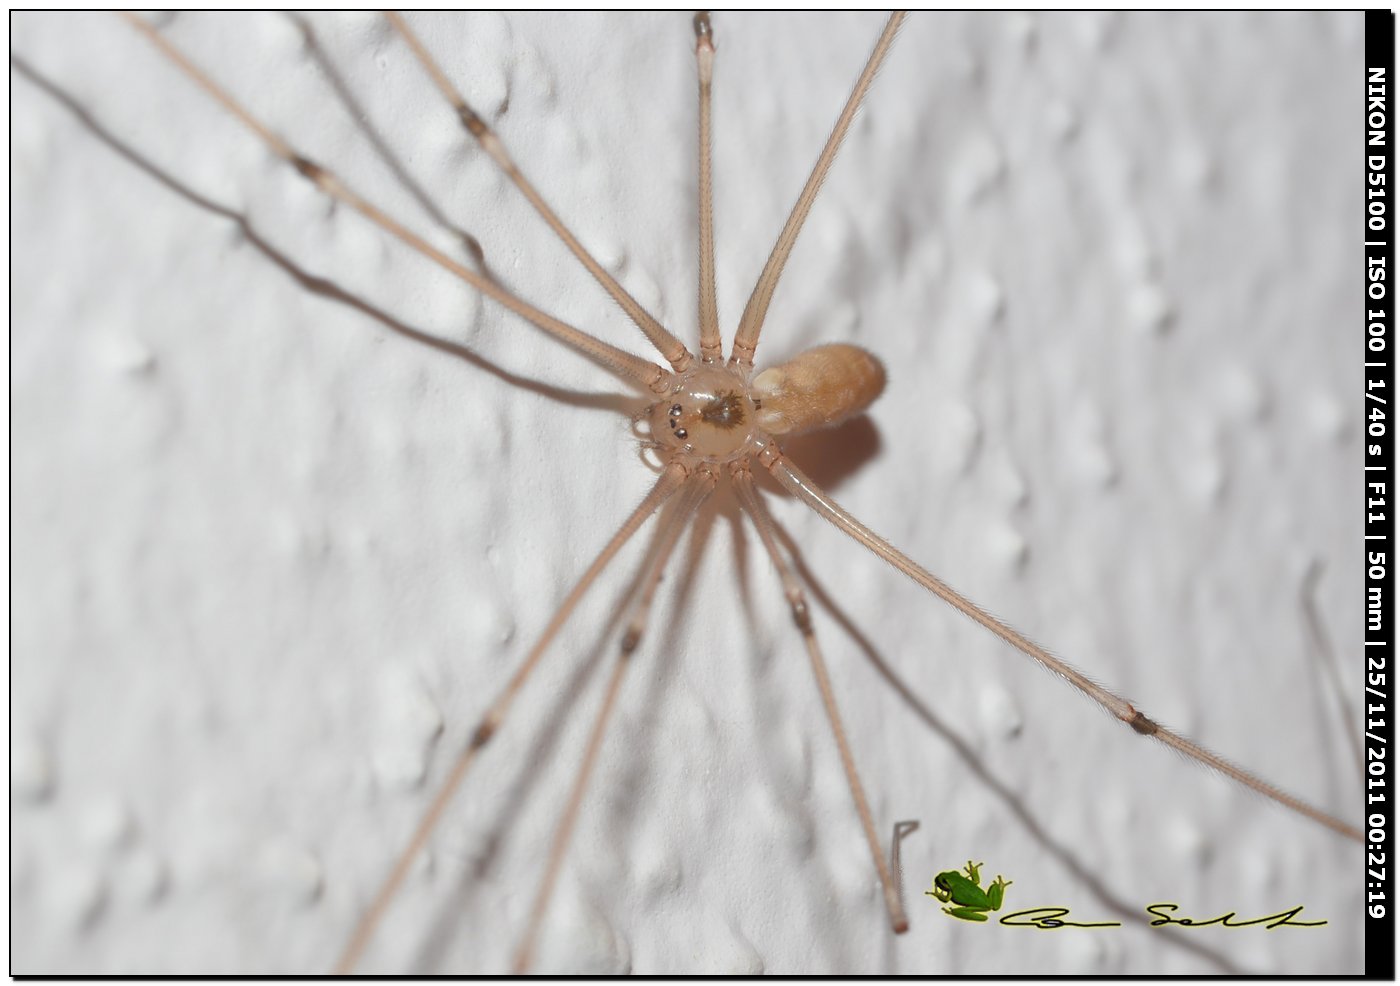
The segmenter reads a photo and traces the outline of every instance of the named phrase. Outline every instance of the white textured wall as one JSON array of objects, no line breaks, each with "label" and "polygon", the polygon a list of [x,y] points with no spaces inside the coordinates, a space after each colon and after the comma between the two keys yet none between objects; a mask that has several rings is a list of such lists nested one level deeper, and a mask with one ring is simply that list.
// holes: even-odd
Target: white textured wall
[{"label": "white textured wall", "polygon": [[[139,170],[13,69],[12,958],[14,972],[324,971],[463,737],[598,546],[650,483],[608,378],[319,197],[114,18],[15,18],[12,47],[136,155],[188,189],[240,213],[291,262],[417,330],[468,347],[494,374],[302,287],[231,223]],[[853,512],[950,582],[1169,724],[1358,825],[1359,578],[1357,330],[1360,16],[959,16],[911,18],[812,215],[770,312],[760,363],[830,340],[858,341],[887,361],[891,385],[868,419],[794,453]],[[903,858],[912,930],[893,940],[807,664],[765,557],[726,499],[661,595],[660,625],[640,651],[543,932],[541,967],[648,972],[1356,972],[1361,962],[1361,860],[1355,846],[1148,744],[789,501],[773,497],[809,566],[913,697],[901,697],[827,612],[817,617],[880,829],[917,818]],[[598,20],[562,16],[418,20],[434,50],[584,240],[665,323],[694,339],[694,99],[689,16]],[[519,934],[604,676],[576,682],[627,572],[618,566],[584,609],[467,785],[364,964],[367,970],[501,971]],[[717,16],[717,186],[721,318],[730,327],[881,22],[879,16],[760,18]],[[639,351],[643,341],[476,151],[383,23],[358,15],[314,23],[380,133],[440,210],[474,233],[505,280],[555,314]],[[377,160],[284,18],[180,16],[170,33],[276,128],[443,244],[452,243]],[[1198,916],[1305,906],[1324,929],[1035,931],[954,923],[921,894],[935,873],[974,857],[1015,881],[1008,905],[1063,904],[1084,920],[1173,899]],[[1302,601],[1308,566],[1320,564],[1314,629]],[[1326,682],[1330,661],[1347,681],[1345,721]]]}]

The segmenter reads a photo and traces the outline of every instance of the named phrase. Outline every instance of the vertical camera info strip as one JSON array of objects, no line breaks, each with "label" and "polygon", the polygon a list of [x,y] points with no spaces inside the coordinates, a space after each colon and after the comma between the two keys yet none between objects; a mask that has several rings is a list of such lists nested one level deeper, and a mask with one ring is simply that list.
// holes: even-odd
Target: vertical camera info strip
[{"label": "vertical camera info strip", "polygon": [[1366,976],[1393,979],[1395,954],[1393,872],[1392,794],[1389,773],[1394,677],[1392,640],[1395,604],[1391,574],[1394,563],[1392,504],[1393,430],[1396,426],[1393,375],[1394,334],[1391,297],[1394,292],[1392,246],[1396,215],[1392,200],[1395,178],[1391,96],[1394,85],[1394,13],[1369,9],[1365,14],[1365,324],[1364,422],[1366,431],[1364,477],[1365,490],[1366,632],[1365,640],[1366,850]]}]

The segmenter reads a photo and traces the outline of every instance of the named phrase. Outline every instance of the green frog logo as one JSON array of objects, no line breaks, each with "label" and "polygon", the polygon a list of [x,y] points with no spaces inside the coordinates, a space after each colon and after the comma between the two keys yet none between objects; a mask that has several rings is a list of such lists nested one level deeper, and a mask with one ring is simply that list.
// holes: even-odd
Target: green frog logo
[{"label": "green frog logo", "polygon": [[958,919],[973,922],[987,922],[988,913],[999,910],[1003,901],[1005,888],[1011,885],[1011,881],[1005,881],[1000,874],[985,891],[980,885],[980,868],[984,863],[974,863],[969,859],[964,871],[944,871],[935,876],[932,889],[924,893],[952,906],[943,907],[944,912]]}]

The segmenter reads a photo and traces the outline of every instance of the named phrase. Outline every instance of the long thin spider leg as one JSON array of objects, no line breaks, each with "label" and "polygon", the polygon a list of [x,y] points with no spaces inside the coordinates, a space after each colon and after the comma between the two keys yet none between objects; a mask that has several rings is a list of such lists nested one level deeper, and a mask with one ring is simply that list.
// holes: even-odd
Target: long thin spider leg
[{"label": "long thin spider leg", "polygon": [[694,16],[699,104],[699,278],[700,357],[704,363],[718,362],[722,357],[722,344],[718,322],[715,277],[711,117],[711,93],[715,50],[713,42],[713,32],[708,13],[700,12]]},{"label": "long thin spider leg", "polygon": [[666,329],[631,296],[587,251],[523,174],[510,156],[501,140],[480,115],[473,110],[400,15],[387,10],[384,15],[403,38],[443,96],[452,107],[463,126],[515,185],[564,244],[641,330],[677,373],[683,372],[691,365],[693,357],[681,341]]},{"label": "long thin spider leg", "polygon": [[951,588],[879,537],[844,510],[771,444],[760,453],[760,459],[781,485],[846,534],[940,598],[1078,689],[1141,735],[1149,736],[1297,813],[1353,840],[1363,841],[1362,831],[1313,807],[1151,720],[1127,701],[1098,685],[1073,667],[1055,657]]},{"label": "long thin spider leg", "polygon": [[531,964],[534,944],[544,917],[566,852],[589,779],[597,758],[625,671],[646,627],[652,602],[666,564],[693,512],[714,488],[716,476],[706,467],[690,479],[673,513],[666,517],[657,533],[656,546],[648,560],[621,641],[617,659],[611,675],[567,804],[558,824],[544,873],[532,905],[526,931],[516,954],[513,974],[525,974]]},{"label": "long thin spider leg", "polygon": [[773,248],[742,315],[730,356],[730,363],[751,367],[761,331],[772,296],[797,237],[854,117],[891,46],[905,13],[899,11],[892,13],[828,138],[826,143]]},{"label": "long thin spider leg", "polygon": [[856,808],[882,887],[893,931],[897,934],[907,931],[908,923],[894,878],[882,852],[869,807],[843,725],[825,661],[817,641],[807,601],[800,582],[782,554],[773,533],[775,522],[754,489],[746,464],[734,470],[735,487],[742,505],[751,517],[766,551],[777,569],[797,627],[803,638]]},{"label": "long thin spider leg", "polygon": [[360,920],[335,965],[334,974],[347,975],[353,970],[399,888],[417,854],[423,847],[481,749],[488,743],[502,723],[509,708],[558,632],[599,575],[648,518],[680,488],[686,476],[685,468],[671,463],[663,472],[652,489],[612,537],[563,601],[538,639],[511,679],[480,720],[391,871],[382,884],[370,908]]},{"label": "long thin spider leg", "polygon": [[349,206],[388,233],[541,330],[606,367],[625,380],[657,393],[666,393],[671,375],[659,366],[602,341],[539,310],[488,279],[457,262],[356,194],[329,170],[296,152],[289,144],[254,117],[157,30],[137,15],[124,12],[122,16],[203,90],[266,143],[269,148],[330,197]]}]

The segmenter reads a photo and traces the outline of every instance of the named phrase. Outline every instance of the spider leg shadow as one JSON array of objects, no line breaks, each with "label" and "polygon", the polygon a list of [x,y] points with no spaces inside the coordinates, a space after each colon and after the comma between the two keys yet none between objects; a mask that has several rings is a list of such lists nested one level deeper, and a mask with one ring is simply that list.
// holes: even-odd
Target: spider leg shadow
[{"label": "spider leg shadow", "polygon": [[[838,489],[842,481],[879,456],[883,446],[882,437],[869,416],[862,414],[838,426],[807,433],[780,442],[784,454],[803,464],[804,469],[816,484],[827,490]],[[768,491],[788,499],[793,497],[773,480],[766,469],[754,469],[755,479]]]},{"label": "spider leg shadow", "polygon": [[[1041,825],[1017,793],[997,778],[974,752],[895,671],[807,566],[800,550],[781,526],[777,533],[812,598],[841,628],[876,671],[923,724],[948,744],[974,777],[998,798],[1048,856],[1056,860],[1107,910],[1124,923],[1149,928],[1152,920],[1138,905],[1119,896],[1100,879],[1093,866],[1081,860],[1069,844],[1059,839]],[[1163,939],[1172,946],[1193,954],[1213,964],[1222,974],[1239,975],[1244,973],[1225,954],[1183,937],[1174,936]],[[891,937],[889,948],[891,968],[896,958],[895,944]]]},{"label": "spider leg shadow", "polygon": [[[1344,734],[1350,743],[1348,751],[1357,766],[1361,786],[1353,794],[1337,791],[1333,800],[1340,804],[1348,797],[1358,797],[1365,785],[1365,757],[1360,744],[1361,725],[1349,706],[1339,670],[1337,656],[1330,639],[1316,597],[1318,587],[1324,568],[1323,563],[1314,557],[1309,563],[1303,575],[1300,590],[1300,606],[1309,643],[1310,670],[1315,677],[1322,679],[1320,685],[1309,690],[1315,698],[1320,743],[1335,746],[1338,733]],[[1330,696],[1333,709],[1325,708],[1324,695]],[[1340,781],[1340,771],[1331,775],[1335,783]],[[1337,762],[1338,757],[1332,756],[1325,762]],[[1328,728],[1334,722],[1338,725]]]},{"label": "spider leg shadow", "polygon": [[[646,566],[645,562],[638,565],[608,616],[594,644],[542,719],[545,725],[537,734],[510,789],[495,799],[501,806],[478,850],[472,853],[470,864],[463,867],[455,888],[438,909],[438,917],[424,937],[414,961],[414,969],[440,969],[448,954],[451,944],[459,938],[464,914],[468,913],[468,902],[482,880],[494,871],[505,836],[514,829],[539,785],[539,769],[557,756],[563,724],[579,707],[578,698],[585,690],[605,658],[610,654],[609,644],[616,642],[618,629],[632,600],[640,590],[641,579]],[[521,877],[527,884],[540,876],[536,871]],[[567,646],[563,641],[555,640],[553,647]],[[552,806],[546,814],[553,816],[557,807]],[[602,755],[608,756],[606,743]]]},{"label": "spider leg shadow", "polygon": [[351,307],[399,336],[442,354],[452,356],[496,377],[506,384],[574,408],[609,411],[628,417],[634,416],[646,402],[642,398],[624,394],[583,392],[557,387],[531,377],[511,372],[460,344],[416,329],[329,280],[309,273],[263,238],[243,214],[208,198],[179,181],[106,129],[77,99],[12,52],[10,66],[71,113],[100,143],[175,195],[203,211],[232,223],[253,247],[307,291],[332,302]]},{"label": "spider leg shadow", "polygon": [[[730,485],[721,483],[696,517],[688,539],[685,560],[670,604],[673,614],[694,613],[691,605],[701,566],[716,524],[722,518],[730,525],[738,573],[735,588],[739,595],[739,606],[744,611],[750,632],[757,632],[757,622],[749,592],[748,551],[744,515]],[[629,702],[632,707],[648,710],[641,722],[639,731],[628,744],[629,751],[657,749],[651,738],[662,717],[657,710],[662,708],[667,690],[675,687],[680,668],[678,662],[664,659],[678,651],[685,629],[683,619],[672,619],[652,649],[661,660],[646,677],[649,683],[645,698]],[[614,778],[613,784],[622,788],[611,792],[612,812],[607,830],[618,833],[619,842],[630,843],[642,802],[637,793],[643,789],[652,758],[631,753],[629,762]],[[834,895],[837,889],[828,878],[817,894]],[[850,962],[839,952],[833,958],[838,968],[850,968]],[[753,681],[747,691],[752,693],[759,682]],[[827,943],[839,950],[840,941]]]},{"label": "spider leg shadow", "polygon": [[680,647],[682,622],[681,615],[689,611],[699,571],[717,519],[722,512],[733,520],[738,509],[726,484],[720,484],[694,517],[687,540],[684,560],[679,567],[680,574],[669,605],[673,618],[668,621],[662,634],[649,635],[651,643],[644,637],[638,653],[649,651],[653,662],[648,669],[637,668],[638,673],[647,679],[648,687],[644,698],[627,700],[630,708],[646,710],[636,734],[627,745],[628,764],[625,770],[614,774],[614,783],[621,785],[620,796],[613,799],[614,808],[607,830],[621,833],[620,841],[630,843],[639,805],[637,794],[644,786],[651,758],[636,755],[636,751],[656,749],[652,737],[658,724],[665,691],[673,686],[681,669],[678,662],[672,658]]},{"label": "spider leg shadow", "polygon": [[[353,94],[343,75],[335,66],[322,46],[310,22],[304,15],[288,12],[286,16],[302,35],[307,52],[325,77],[334,95],[373,149],[399,183],[439,227],[451,233],[459,242],[468,258],[480,273],[499,284],[499,277],[486,265],[484,251],[476,237],[450,220],[434,200],[412,176],[400,157],[369,123],[369,112]],[[381,24],[388,35],[387,25]]]},{"label": "spider leg shadow", "polygon": [[[802,651],[785,608],[769,619],[761,619],[754,611],[752,585],[747,565],[750,525],[746,523],[736,500],[732,517],[741,604],[750,637],[758,639],[762,627],[775,628],[772,650],[782,651],[785,658],[800,658]],[[774,706],[775,692],[766,676],[770,661],[749,664],[749,675],[741,690],[750,700],[749,720],[758,723],[782,717],[791,710]],[[774,750],[771,730],[758,729],[752,738],[755,757],[770,790],[781,790],[791,782],[778,765],[789,758],[787,753]],[[802,889],[786,891],[806,893],[813,899],[829,900],[838,898],[839,889],[828,866],[801,866],[796,876],[807,882]],[[823,949],[827,967],[845,974],[857,974],[862,971],[854,965],[843,937],[826,935],[815,938],[812,945]],[[803,839],[815,839],[818,821],[809,805],[775,799],[777,808],[791,820]],[[813,731],[819,746],[829,729],[819,715],[813,715]],[[774,580],[776,573],[765,551],[758,552],[758,565],[768,567],[761,575]],[[766,469],[753,472],[755,483],[760,484],[769,477]],[[813,694],[797,700],[797,704],[818,707]],[[829,752],[833,760],[837,752],[832,748]],[[775,489],[786,495],[774,482]]]}]

